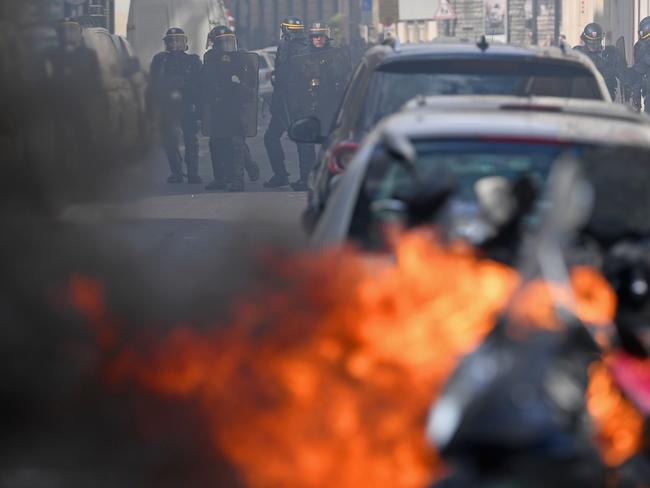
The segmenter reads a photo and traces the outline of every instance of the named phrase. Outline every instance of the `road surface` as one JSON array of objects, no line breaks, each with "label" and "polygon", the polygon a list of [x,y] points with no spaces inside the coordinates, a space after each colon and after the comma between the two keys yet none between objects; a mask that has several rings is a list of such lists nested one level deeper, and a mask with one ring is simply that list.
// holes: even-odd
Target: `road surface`
[{"label": "road surface", "polygon": [[[152,148],[143,165],[125,180],[116,185],[116,197],[107,202],[71,206],[64,210],[61,219],[99,236],[101,240],[126,249],[163,281],[176,283],[174,288],[188,286],[192,276],[216,262],[226,260],[235,255],[247,260],[251,252],[242,252],[243,247],[250,250],[269,241],[280,242],[293,246],[303,244],[305,240],[298,220],[306,202],[306,194],[289,191],[285,189],[266,191],[261,184],[270,178],[271,174],[263,142],[264,129],[269,120],[263,118],[257,138],[248,140],[252,155],[261,168],[261,179],[254,183],[247,182],[247,191],[242,193],[206,192],[204,188],[212,179],[207,138],[201,138],[200,173],[205,183],[201,185],[169,185],[165,181],[169,173],[164,153],[159,147]],[[297,156],[295,144],[285,138],[283,142],[287,156],[292,181],[297,179]]]}]

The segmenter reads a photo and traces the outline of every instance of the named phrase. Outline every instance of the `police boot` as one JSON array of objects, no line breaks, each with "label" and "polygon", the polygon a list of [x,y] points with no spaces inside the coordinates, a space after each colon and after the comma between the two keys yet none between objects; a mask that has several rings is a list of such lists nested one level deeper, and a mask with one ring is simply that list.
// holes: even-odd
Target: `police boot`
[{"label": "police boot", "polygon": [[306,191],[308,190],[308,186],[306,181],[305,180],[301,178],[295,182],[290,185],[293,190],[297,192],[301,192]]},{"label": "police boot", "polygon": [[255,182],[259,180],[260,176],[260,171],[259,167],[256,162],[247,158],[245,167],[248,177],[251,182]]},{"label": "police boot", "polygon": [[288,175],[274,174],[271,179],[262,185],[266,188],[278,188],[288,186],[289,182]]},{"label": "police boot", "polygon": [[229,188],[228,187],[228,186],[224,180],[215,180],[207,185],[206,185],[205,189],[208,191],[223,191]]},{"label": "police boot", "polygon": [[227,190],[230,192],[241,192],[245,191],[245,186],[243,180],[232,180],[234,181],[229,182],[227,186]]},{"label": "police boot", "polygon": [[171,174],[167,179],[167,183],[170,184],[176,184],[183,183],[183,175],[181,174]]}]

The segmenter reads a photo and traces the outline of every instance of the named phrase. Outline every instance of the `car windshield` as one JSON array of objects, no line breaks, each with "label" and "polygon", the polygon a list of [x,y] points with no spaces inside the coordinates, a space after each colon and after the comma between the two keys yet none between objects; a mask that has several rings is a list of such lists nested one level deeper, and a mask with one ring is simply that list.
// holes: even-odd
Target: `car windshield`
[{"label": "car windshield", "polygon": [[[458,212],[470,215],[478,213],[478,203],[475,191],[478,182],[485,178],[500,177],[514,183],[525,176],[540,190],[547,178],[553,163],[560,155],[567,152],[579,155],[584,150],[582,146],[543,141],[538,141],[455,139],[456,140],[416,141],[417,158],[416,169],[420,181],[433,184],[437,181],[451,181],[456,189],[454,203]],[[383,154],[383,149],[377,148],[368,169],[358,198],[349,233],[350,238],[366,248],[383,247],[383,227],[386,215],[375,211],[375,202],[384,201],[412,193],[416,184],[412,175],[405,166]]]},{"label": "car windshield", "polygon": [[496,95],[530,97],[535,96],[587,99],[602,99],[603,95],[595,78],[588,69],[576,63],[531,58],[512,60],[484,59],[468,59],[413,61],[394,62],[381,67],[373,74],[365,105],[362,121],[363,129],[368,130],[384,117],[400,110],[405,103],[419,96],[458,95]]}]

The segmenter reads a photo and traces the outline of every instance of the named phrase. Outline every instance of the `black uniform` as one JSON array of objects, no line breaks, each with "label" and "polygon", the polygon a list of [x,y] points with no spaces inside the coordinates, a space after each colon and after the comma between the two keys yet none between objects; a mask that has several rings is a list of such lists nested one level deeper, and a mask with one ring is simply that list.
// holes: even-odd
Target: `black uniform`
[{"label": "black uniform", "polygon": [[210,138],[210,149],[214,175],[214,181],[207,189],[228,189],[232,191],[241,191],[244,187],[244,169],[247,164],[251,164],[250,154],[244,138],[255,135],[257,128],[257,112],[259,69],[259,58],[255,53],[235,52],[227,52],[214,47],[205,53],[202,77],[204,131]]},{"label": "black uniform", "polygon": [[588,56],[595,65],[604,78],[608,89],[613,100],[615,100],[618,92],[618,82],[620,79],[623,84],[624,74],[626,67],[617,49],[613,46],[606,46],[600,50],[596,51],[592,51],[582,46],[576,46],[575,49]]},{"label": "black uniform", "polygon": [[178,130],[181,130],[185,147],[185,160],[190,181],[195,180],[199,183],[198,172],[199,155],[198,126],[200,99],[200,76],[202,63],[198,55],[191,55],[181,51],[166,51],[158,54],[153,58],[150,70],[149,104],[159,115],[164,148],[166,152],[172,176],[178,178],[182,176],[182,160],[179,149]]},{"label": "black uniform", "polygon": [[633,104],[639,111],[641,108],[641,102],[644,100],[645,112],[650,114],[650,39],[642,39],[637,42],[634,47],[634,64],[630,72],[633,79],[632,98]]},{"label": "black uniform", "polygon": [[84,151],[95,145],[99,136],[106,132],[99,122],[101,119],[100,114],[106,113],[107,100],[104,93],[99,63],[95,51],[83,46],[72,47],[68,46],[56,46],[45,51],[40,65],[41,75],[51,93],[58,95],[49,103],[60,121],[54,128],[57,143],[59,163],[64,164],[69,160],[82,157],[81,155],[71,156],[72,151]]},{"label": "black uniform", "polygon": [[[271,167],[275,177],[287,180],[288,174],[285,163],[285,155],[281,143],[281,137],[288,129],[290,121],[290,116],[288,112],[287,97],[291,96],[288,86],[288,80],[292,75],[290,67],[290,59],[294,56],[305,53],[308,48],[306,36],[282,41],[279,46],[276,57],[274,90],[271,103],[271,120],[264,137],[265,144]],[[315,151],[312,144],[297,144],[299,158],[301,167],[312,167],[315,162]]]}]

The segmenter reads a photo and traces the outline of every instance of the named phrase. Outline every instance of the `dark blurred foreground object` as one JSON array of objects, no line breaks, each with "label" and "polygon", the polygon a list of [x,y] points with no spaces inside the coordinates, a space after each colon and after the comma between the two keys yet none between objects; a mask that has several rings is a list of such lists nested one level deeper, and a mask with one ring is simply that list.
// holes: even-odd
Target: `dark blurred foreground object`
[{"label": "dark blurred foreground object", "polygon": [[[650,462],[648,420],[650,416],[650,247],[648,220],[650,205],[646,190],[650,173],[647,162],[632,150],[626,152],[614,169],[606,151],[595,158],[585,157],[582,176],[573,178],[554,170],[547,198],[547,211],[538,226],[536,238],[523,241],[522,276],[530,282],[539,278],[570,289],[568,281],[563,279],[570,267],[591,254],[591,264],[598,263],[617,296],[614,337],[605,342],[566,308],[567,302],[554,299],[552,319],[562,326],[558,329],[548,324],[530,324],[512,311],[517,307],[517,293],[510,309],[480,347],[464,359],[451,377],[430,418],[429,435],[452,468],[450,476],[435,486],[442,488],[508,486],[614,486],[639,488],[647,485]],[[609,470],[596,448],[595,431],[586,399],[590,388],[591,365],[604,364],[612,379],[613,400],[628,403],[638,418],[645,418],[646,431],[638,434],[643,439],[636,454],[621,466]],[[614,430],[612,442],[622,449]],[[555,166],[560,169],[571,161],[559,161]],[[624,448],[635,447],[633,442]]]},{"label": "dark blurred foreground object", "polygon": [[200,76],[202,64],[200,58],[194,54],[187,54],[188,44],[187,36],[181,28],[169,28],[163,39],[166,50],[154,56],[150,69],[151,79],[148,94],[148,104],[151,114],[158,118],[163,146],[169,163],[171,174],[168,179],[168,183],[183,183],[182,157],[179,150],[179,132],[182,133],[185,149],[185,161],[187,168],[187,178],[190,183],[202,183],[198,174],[199,154],[198,131],[198,123],[200,116]]},{"label": "dark blurred foreground object", "polygon": [[102,196],[118,172],[130,167],[148,145],[148,132],[144,115],[144,75],[133,61],[126,41],[100,28],[84,29],[72,19],[55,24],[30,18],[22,22],[5,17],[0,19],[0,84],[0,151],[3,155],[3,177],[0,182],[0,190],[8,203],[53,211],[66,203]]}]

